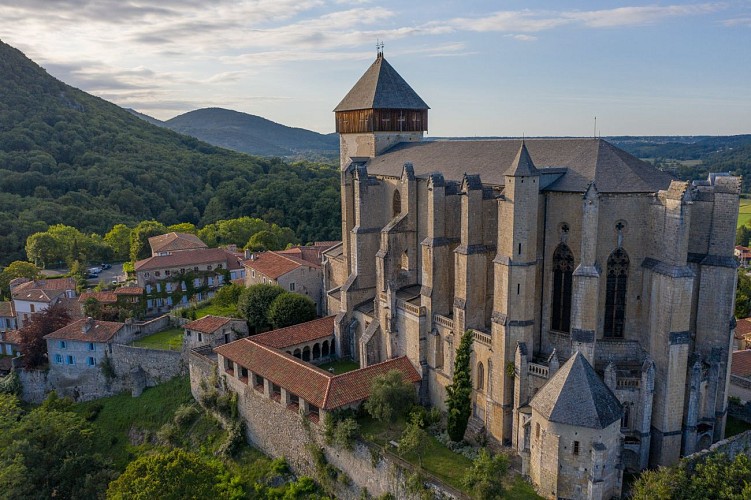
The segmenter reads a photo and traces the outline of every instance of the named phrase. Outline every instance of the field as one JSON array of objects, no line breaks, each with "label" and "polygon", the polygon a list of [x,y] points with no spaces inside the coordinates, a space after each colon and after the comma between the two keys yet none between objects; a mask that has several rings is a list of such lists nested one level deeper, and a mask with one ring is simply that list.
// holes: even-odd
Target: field
[{"label": "field", "polygon": [[155,349],[181,351],[183,340],[183,328],[174,328],[146,336],[133,342],[133,346]]},{"label": "field", "polygon": [[737,227],[741,227],[751,221],[751,199],[741,198],[740,202],[739,211],[739,216],[738,218]]}]

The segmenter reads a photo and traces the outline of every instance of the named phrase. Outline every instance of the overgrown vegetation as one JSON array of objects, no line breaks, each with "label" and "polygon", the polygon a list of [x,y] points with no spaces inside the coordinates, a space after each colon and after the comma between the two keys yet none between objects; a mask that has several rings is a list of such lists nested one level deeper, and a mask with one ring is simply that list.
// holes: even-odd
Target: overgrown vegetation
[{"label": "overgrown vegetation", "polygon": [[447,387],[447,428],[448,434],[453,441],[459,441],[463,440],[471,412],[471,393],[472,389],[471,374],[471,348],[473,340],[472,332],[468,330],[463,334],[456,354],[454,372],[452,384]]},{"label": "overgrown vegetation", "polygon": [[370,395],[364,406],[365,410],[374,418],[383,422],[393,423],[401,417],[405,416],[416,402],[416,391],[414,385],[405,379],[403,374],[396,369],[374,378],[371,384]]}]

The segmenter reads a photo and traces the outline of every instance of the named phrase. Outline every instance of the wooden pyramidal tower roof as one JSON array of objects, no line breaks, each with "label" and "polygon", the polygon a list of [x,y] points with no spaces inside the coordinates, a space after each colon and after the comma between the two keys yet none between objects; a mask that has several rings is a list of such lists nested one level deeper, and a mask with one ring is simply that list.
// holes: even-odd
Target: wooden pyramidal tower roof
[{"label": "wooden pyramidal tower roof", "polygon": [[386,60],[380,52],[378,57],[334,110],[336,112],[370,109],[394,109],[417,110],[426,110],[430,108]]}]

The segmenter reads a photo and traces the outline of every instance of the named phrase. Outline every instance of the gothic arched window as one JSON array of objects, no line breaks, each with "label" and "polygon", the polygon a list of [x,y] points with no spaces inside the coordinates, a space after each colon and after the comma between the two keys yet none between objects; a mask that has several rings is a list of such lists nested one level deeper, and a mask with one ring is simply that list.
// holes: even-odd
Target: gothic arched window
[{"label": "gothic arched window", "polygon": [[483,364],[480,362],[477,366],[477,390],[483,390],[484,388],[484,383],[485,377]]},{"label": "gothic arched window", "polygon": [[551,330],[570,332],[570,324],[572,293],[572,277],[574,269],[574,258],[572,252],[566,244],[560,243],[556,248],[553,255],[553,292],[552,307]]},{"label": "gothic arched window", "polygon": [[393,213],[392,217],[395,217],[401,213],[401,198],[399,190],[395,190],[394,193],[392,203],[392,211]]},{"label": "gothic arched window", "polygon": [[604,328],[604,337],[623,337],[624,333],[626,297],[626,292],[629,268],[629,259],[627,254],[623,248],[618,248],[610,254],[607,263],[607,273],[606,296]]}]

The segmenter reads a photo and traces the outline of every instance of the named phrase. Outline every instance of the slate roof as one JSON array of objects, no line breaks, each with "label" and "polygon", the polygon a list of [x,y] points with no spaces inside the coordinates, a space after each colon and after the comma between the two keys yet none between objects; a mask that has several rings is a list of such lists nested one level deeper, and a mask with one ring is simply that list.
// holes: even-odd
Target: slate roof
[{"label": "slate roof", "polygon": [[[87,318],[83,318],[69,324],[64,327],[44,336],[43,339],[71,340],[89,342],[109,342],[121,329],[125,327],[124,323],[94,320],[90,320]],[[87,321],[92,321],[91,327],[84,333],[83,328]]]},{"label": "slate roof", "polygon": [[243,264],[246,268],[252,269],[274,280],[304,265],[312,267],[318,267],[311,263],[295,257],[291,255],[285,255],[272,251],[268,251],[256,254],[253,258],[244,261]]},{"label": "slate roof", "polygon": [[[634,157],[602,139],[579,138],[575,139],[528,139],[524,141],[529,157],[540,174],[545,175],[545,169],[567,169],[566,173],[544,189],[550,191],[585,192],[590,183],[594,181],[600,193],[649,193],[668,188],[672,179],[670,174],[657,170],[653,166]],[[505,182],[504,174],[511,175],[522,141],[517,139],[495,140],[431,141],[400,143],[382,154],[365,162],[369,174],[400,177],[405,163],[412,163],[416,177],[436,172],[442,173],[445,179],[461,182],[465,174],[479,174],[483,184],[502,186]]]},{"label": "slate roof", "polygon": [[597,429],[605,428],[622,417],[622,407],[618,399],[599,377],[584,356],[578,350],[531,399],[530,406],[548,420],[552,422]]},{"label": "slate roof", "polygon": [[395,358],[369,367],[334,376],[327,372],[277,349],[260,344],[253,337],[242,339],[214,348],[215,352],[231,360],[322,409],[334,409],[368,398],[371,383],[375,377],[391,370],[400,370],[406,379],[414,383],[419,382],[421,377],[406,357]]},{"label": "slate roof", "polygon": [[0,317],[15,317],[15,313],[14,309],[13,302],[9,301],[2,301],[0,304]]},{"label": "slate roof", "polygon": [[746,378],[751,376],[751,350],[744,350],[740,351],[734,351],[732,354],[731,374],[740,377]]},{"label": "slate roof", "polygon": [[335,112],[368,109],[405,109],[426,110],[430,108],[409,85],[385,59],[380,54],[373,63],[334,110]]},{"label": "slate roof", "polygon": [[526,147],[524,140],[523,140],[518,152],[512,163],[508,173],[514,176],[531,176],[538,175],[538,171],[533,162]]},{"label": "slate roof", "polygon": [[157,270],[181,267],[188,267],[203,264],[222,263],[228,269],[238,269],[241,267],[236,256],[227,250],[220,248],[203,248],[178,252],[170,255],[158,256],[154,256],[138,261],[134,266],[136,271],[142,271]]},{"label": "slate roof", "polygon": [[215,332],[232,320],[231,318],[209,315],[208,315],[188,323],[183,326],[183,328],[204,333],[210,334]]},{"label": "slate roof", "polygon": [[196,236],[192,234],[171,232],[166,234],[150,237],[148,241],[153,254],[161,252],[166,252],[188,250],[202,248],[207,248],[206,244]]},{"label": "slate roof", "polygon": [[254,341],[270,347],[280,349],[332,336],[334,331],[334,323],[335,315],[326,317],[287,327],[256,335],[252,337]]}]

